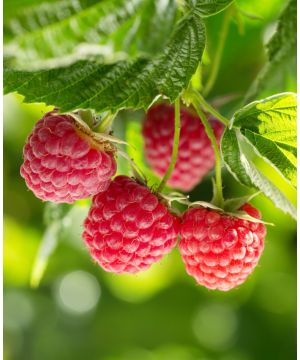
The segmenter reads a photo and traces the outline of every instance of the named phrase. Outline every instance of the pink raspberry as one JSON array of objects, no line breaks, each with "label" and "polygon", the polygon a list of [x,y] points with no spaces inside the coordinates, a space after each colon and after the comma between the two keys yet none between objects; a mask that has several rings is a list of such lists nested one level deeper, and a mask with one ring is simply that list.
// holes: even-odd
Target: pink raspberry
[{"label": "pink raspberry", "polygon": [[60,115],[53,111],[45,114],[42,119],[37,122],[28,138],[23,150],[24,162],[21,167],[20,171],[21,175],[25,180],[28,188],[32,190],[36,197],[42,200],[60,203],[64,202],[71,203],[76,200],[85,198],[107,189],[116,170],[116,163],[114,157],[112,148],[107,152],[108,143],[102,142],[95,138],[92,131],[81,126],[77,123],[71,115]]},{"label": "pink raspberry", "polygon": [[119,176],[114,179],[105,193],[99,193],[93,197],[93,202],[86,220],[85,219],[83,237],[93,259],[106,271],[116,273],[134,273],[148,269],[154,263],[158,261],[175,246],[179,229],[179,221],[177,217],[168,212],[168,208],[145,186],[126,176]]},{"label": "pink raspberry", "polygon": [[[181,240],[179,244],[179,249],[186,267],[187,273],[195,278],[198,284],[202,285],[209,289],[215,289],[227,291],[243,283],[252,272],[258,262],[263,250],[266,231],[264,224],[252,222],[244,220],[205,208],[191,208],[185,212],[181,226]],[[253,217],[260,219],[260,213],[249,204],[245,204],[241,209]]]},{"label": "pink raspberry", "polygon": [[[210,170],[214,167],[215,161],[215,155],[209,139],[206,134],[200,118],[186,109],[181,109],[181,129],[178,156],[176,164],[172,174],[167,184],[171,187],[187,192],[193,189]],[[165,174],[170,162],[173,144],[174,128],[174,105],[160,104],[151,108],[148,112],[145,119],[143,127],[143,133],[145,144],[145,156],[152,169],[161,177]],[[218,141],[220,140],[223,130],[223,125],[215,119],[211,118],[209,120]]]}]

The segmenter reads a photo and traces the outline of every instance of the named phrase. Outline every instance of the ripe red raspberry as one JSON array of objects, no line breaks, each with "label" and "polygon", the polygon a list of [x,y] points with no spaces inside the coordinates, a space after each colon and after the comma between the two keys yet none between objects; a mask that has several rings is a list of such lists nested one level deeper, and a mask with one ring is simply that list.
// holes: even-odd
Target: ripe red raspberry
[{"label": "ripe red raspberry", "polygon": [[177,217],[169,213],[167,207],[145,186],[126,176],[118,176],[112,182],[106,192],[98,194],[94,197],[87,219],[85,220],[83,237],[91,255],[98,264],[108,272],[119,273],[134,273],[148,269],[154,263],[158,261],[175,246],[179,229],[179,221]]},{"label": "ripe red raspberry", "polygon": [[71,203],[76,200],[86,198],[99,192],[107,189],[116,170],[116,163],[112,151],[105,151],[106,142],[101,142],[93,137],[93,132],[80,126],[71,115],[58,115],[55,110],[46,114],[42,119],[37,122],[28,138],[23,150],[24,162],[21,167],[20,173],[25,180],[28,187],[32,190],[36,197],[46,201]]},{"label": "ripe red raspberry", "polygon": [[[181,128],[177,162],[171,176],[167,183],[170,186],[187,192],[193,189],[201,180],[213,167],[215,163],[215,155],[209,139],[199,117],[186,109],[181,109]],[[145,144],[145,156],[148,162],[155,172],[160,176],[164,175],[169,165],[171,157],[172,151],[174,131],[174,105],[160,104],[151,108],[148,112],[145,119],[143,127],[143,133]],[[209,120],[218,141],[220,140],[223,130],[223,125],[215,119],[211,118]]]},{"label": "ripe red raspberry", "polygon": [[[186,267],[187,273],[195,278],[198,284],[205,286],[206,288],[227,291],[243,283],[253,270],[258,262],[264,247],[264,239],[266,234],[266,230],[264,224],[247,221],[231,216],[219,213],[214,210],[203,208],[191,208],[184,213],[181,228],[181,240],[179,244],[179,249]],[[248,204],[244,204],[241,209],[253,217],[260,219],[260,212]]]}]

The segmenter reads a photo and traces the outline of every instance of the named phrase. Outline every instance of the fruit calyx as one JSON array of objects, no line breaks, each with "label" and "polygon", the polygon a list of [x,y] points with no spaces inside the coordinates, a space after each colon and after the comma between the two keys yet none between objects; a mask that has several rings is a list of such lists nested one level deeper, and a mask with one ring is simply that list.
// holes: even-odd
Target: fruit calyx
[{"label": "fruit calyx", "polygon": [[[207,208],[213,210],[221,215],[226,215],[230,216],[244,220],[256,223],[260,223],[269,225],[273,225],[272,223],[266,222],[260,219],[253,217],[246,212],[241,209],[244,204],[248,203],[249,199],[251,199],[258,194],[257,193],[251,195],[238,198],[231,199],[225,200],[223,208],[217,206],[212,203],[210,203],[203,201],[197,201],[188,204],[189,208]],[[233,205],[238,203],[241,204],[237,207],[234,205],[230,206],[231,201]]]},{"label": "fruit calyx", "polygon": [[147,187],[152,194],[157,197],[158,201],[167,208],[170,213],[178,217],[181,217],[181,212],[177,209],[172,207],[172,202],[175,201],[186,205],[189,203],[188,198],[188,196],[186,196],[178,192],[173,192],[166,194],[159,191],[158,190],[158,186],[148,186],[148,181],[146,177],[141,171],[139,173],[136,168],[137,167],[131,166],[131,170],[133,174],[133,176],[131,176],[131,179],[140,185],[143,186]]},{"label": "fruit calyx", "polygon": [[101,127],[102,122],[103,122],[110,118],[111,123],[115,115],[110,114],[104,117],[100,123],[100,132],[94,132],[90,127],[97,125],[99,121],[98,117],[93,110],[77,110],[74,112],[59,113],[58,109],[55,109],[55,113],[52,115],[66,115],[70,117],[70,119],[78,131],[79,135],[90,143],[94,147],[99,150],[115,154],[119,151],[114,144],[125,144],[127,143],[113,136],[112,135],[111,126],[105,126]]}]

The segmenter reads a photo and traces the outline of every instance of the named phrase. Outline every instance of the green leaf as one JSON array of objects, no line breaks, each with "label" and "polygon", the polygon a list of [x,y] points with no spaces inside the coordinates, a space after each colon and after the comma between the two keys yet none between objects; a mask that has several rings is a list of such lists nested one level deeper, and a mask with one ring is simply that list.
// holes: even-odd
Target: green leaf
[{"label": "green leaf", "polygon": [[[274,82],[274,76],[282,76],[282,72],[287,75],[291,71],[291,66],[285,66],[296,58],[297,30],[297,0],[290,0],[287,6],[279,18],[278,24],[276,32],[266,46],[267,50],[268,60],[267,64],[262,68],[255,81],[250,88],[245,98],[245,103],[246,103],[254,99],[257,95],[267,89],[273,92]],[[296,69],[296,65],[292,67]],[[286,76],[282,77],[286,79]]]},{"label": "green leaf", "polygon": [[283,149],[274,142],[263,137],[246,130],[245,132],[242,132],[245,136],[252,144],[262,157],[267,160],[278,169],[285,178],[289,180],[294,187],[298,186],[297,185],[297,160],[295,156],[290,152]]},{"label": "green leaf", "polygon": [[232,3],[235,1],[233,0],[189,0],[187,2],[189,6],[195,7],[195,8],[202,17],[206,17],[214,15],[222,11]]},{"label": "green leaf", "polygon": [[[22,31],[27,26],[34,26],[33,24],[37,24],[35,20],[31,25],[30,21],[26,21],[27,16],[27,12],[32,13],[34,8],[41,6],[41,0],[11,0],[3,2],[3,32],[4,42],[11,39],[14,35]],[[50,9],[51,4],[49,2],[53,2],[58,0],[49,0],[47,4]],[[66,1],[70,2],[70,0],[63,0],[59,2],[66,2]],[[21,17],[25,17],[24,21]]]},{"label": "green leaf", "polygon": [[241,151],[239,145],[237,136],[235,130],[226,129],[223,135],[221,143],[221,148],[223,159],[229,172],[234,176],[234,178],[242,184],[248,187],[254,187],[253,183],[251,179],[245,170],[241,161]]},{"label": "green leaf", "polygon": [[107,110],[116,111],[122,108],[146,108],[159,96],[167,97],[173,102],[187,86],[201,59],[205,44],[205,27],[196,11],[190,11],[177,25],[175,31],[163,53],[152,60],[139,59],[135,61],[121,61],[114,64],[101,64],[98,60],[91,61],[83,60],[66,67],[40,71],[27,72],[6,68],[4,74],[4,93],[16,91],[25,96],[26,102],[43,102],[57,106],[63,111],[69,111],[79,108],[92,108],[99,112]]},{"label": "green leaf", "polygon": [[252,194],[250,194],[240,197],[236,198],[226,199],[224,203],[224,210],[227,211],[232,212],[237,210],[243,205],[246,203],[250,202],[254,197],[258,196],[261,192],[259,191]]},{"label": "green leaf", "polygon": [[281,15],[279,19],[277,28],[276,32],[271,39],[267,45],[269,61],[272,61],[278,57],[278,55],[281,57],[290,52],[296,54],[296,45],[297,37],[296,39],[297,27],[297,0],[290,0],[288,5]]},{"label": "green leaf", "polygon": [[296,94],[286,93],[275,95],[263,100],[251,103],[234,114],[233,121],[233,125],[240,128],[243,134],[254,147],[259,154],[281,172],[281,173],[293,186],[297,187],[297,131],[296,126],[297,104]]},{"label": "green leaf", "polygon": [[255,165],[244,156],[242,156],[241,161],[247,173],[252,180],[256,188],[260,190],[269,198],[270,198],[275,205],[277,207],[284,211],[285,213],[289,213],[294,219],[297,219],[297,210],[286,197],[283,192],[280,191],[266,176],[255,167]]},{"label": "green leaf", "polygon": [[33,0],[27,1],[21,0],[10,0],[9,4],[6,8],[4,5],[4,24],[6,31],[16,36],[32,31],[60,22],[97,3],[100,0],[75,0],[77,1],[70,0],[48,1]]},{"label": "green leaf", "polygon": [[25,12],[26,16],[21,14],[19,19],[10,19],[11,28],[13,23],[15,28],[13,31],[16,36],[5,47],[4,51],[7,57],[12,57],[16,65],[28,68],[28,66],[35,67],[56,66],[58,59],[64,57],[67,59],[72,59],[72,54],[76,58],[89,54],[95,53],[111,56],[112,51],[111,44],[102,44],[107,42],[107,37],[115,31],[126,21],[131,17],[134,16],[143,3],[143,0],[105,0],[97,2],[89,1],[76,2],[76,7],[74,1],[55,2],[54,4],[43,3],[30,11],[30,9]]},{"label": "green leaf", "polygon": [[50,3],[46,2],[36,3],[31,7],[22,8],[15,16],[7,21],[5,33],[11,33],[5,48],[5,53],[11,60],[15,66],[27,69],[36,69],[54,67],[78,60],[87,58],[93,54],[101,55],[106,60],[111,62],[115,59],[135,57],[141,54],[151,56],[161,51],[165,46],[173,30],[178,13],[175,0],[167,0],[162,2],[158,0],[104,0],[100,1],[92,0],[64,0]]},{"label": "green leaf", "polygon": [[271,199],[275,206],[288,213],[294,218],[296,219],[296,209],[286,197],[263,173],[259,171],[253,163],[242,153],[237,135],[237,129],[227,129],[223,136],[221,146],[223,157],[226,166],[230,172],[241,184],[258,189],[264,193],[267,197]]},{"label": "green leaf", "polygon": [[133,57],[141,54],[151,56],[161,51],[165,46],[173,30],[177,16],[177,8],[175,0],[167,0],[163,1],[151,0],[144,0],[144,2],[135,16],[129,19],[110,37],[110,41],[113,43],[115,52],[125,52]]}]

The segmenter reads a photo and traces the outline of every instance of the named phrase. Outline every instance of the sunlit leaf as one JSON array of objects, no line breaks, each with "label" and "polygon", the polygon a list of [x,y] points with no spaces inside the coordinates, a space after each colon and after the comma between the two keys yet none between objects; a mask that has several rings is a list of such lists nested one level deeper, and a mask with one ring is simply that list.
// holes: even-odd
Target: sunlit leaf
[{"label": "sunlit leaf", "polygon": [[236,129],[231,130],[227,129],[223,137],[221,146],[222,148],[223,158],[228,169],[231,173],[241,184],[258,189],[271,199],[276,206],[296,219],[296,215],[297,213],[295,208],[283,193],[260,171],[257,168],[242,152],[240,147]]},{"label": "sunlit leaf", "polygon": [[286,93],[284,94],[279,94],[263,100],[254,102],[248,105],[235,113],[233,120],[233,125],[241,128],[241,131],[258,152],[281,172],[286,179],[290,181],[293,186],[297,186],[297,131],[296,126],[297,104],[296,94]]}]

